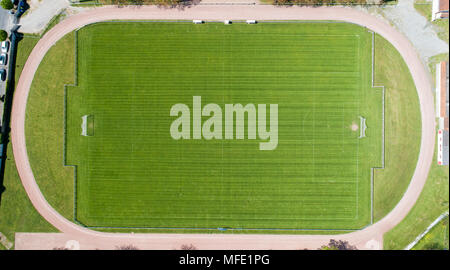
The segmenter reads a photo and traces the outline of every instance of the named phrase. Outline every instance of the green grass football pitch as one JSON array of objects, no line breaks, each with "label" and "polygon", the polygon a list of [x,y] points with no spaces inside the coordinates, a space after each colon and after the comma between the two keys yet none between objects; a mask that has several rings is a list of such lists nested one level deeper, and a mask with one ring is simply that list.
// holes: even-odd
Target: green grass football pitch
[{"label": "green grass football pitch", "polygon": [[[77,31],[77,86],[68,86],[66,97],[66,165],[76,165],[75,218],[82,224],[93,227],[297,229],[360,229],[371,222],[371,168],[382,166],[382,91],[372,87],[372,34],[362,27],[345,23],[261,23],[256,25],[207,23],[202,25],[170,22],[110,22],[87,26]],[[192,109],[192,96],[202,96],[202,104],[215,103],[224,108],[225,104],[278,104],[278,147],[272,151],[259,151],[259,140],[173,140],[170,134],[170,125],[177,117],[169,116],[173,104],[184,103]],[[352,124],[360,124],[359,115],[367,119],[366,138],[359,139],[360,132],[351,130]],[[89,115],[89,136],[82,136],[83,115]]]}]

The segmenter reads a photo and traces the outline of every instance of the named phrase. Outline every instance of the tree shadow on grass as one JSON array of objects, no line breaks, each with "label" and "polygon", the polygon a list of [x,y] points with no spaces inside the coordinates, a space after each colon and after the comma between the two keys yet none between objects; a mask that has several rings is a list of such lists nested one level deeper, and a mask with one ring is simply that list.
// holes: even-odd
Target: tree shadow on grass
[{"label": "tree shadow on grass", "polygon": [[6,86],[6,92],[4,102],[3,119],[1,129],[1,139],[2,149],[1,153],[0,174],[0,205],[1,207],[2,194],[6,191],[6,187],[4,185],[4,176],[6,160],[8,159],[7,154],[7,147],[9,142],[10,126],[10,121],[12,105],[13,97],[15,86],[15,72],[16,64],[17,48],[17,44],[23,37],[23,35],[17,32],[18,27],[14,27],[11,31],[10,43],[9,64],[7,81]]}]

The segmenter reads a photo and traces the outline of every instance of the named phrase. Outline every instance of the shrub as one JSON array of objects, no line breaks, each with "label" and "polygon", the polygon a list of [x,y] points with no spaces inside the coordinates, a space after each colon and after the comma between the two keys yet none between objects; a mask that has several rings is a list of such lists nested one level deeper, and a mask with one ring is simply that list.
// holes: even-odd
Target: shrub
[{"label": "shrub", "polygon": [[7,39],[8,37],[8,35],[6,31],[4,30],[0,30],[0,41],[3,41]]},{"label": "shrub", "polygon": [[14,6],[12,2],[10,1],[12,0],[2,0],[0,4],[1,4],[1,5],[5,10],[9,10],[13,8]]},{"label": "shrub", "polygon": [[426,250],[444,250],[444,246],[441,244],[437,242],[431,242],[433,243],[429,243],[425,245],[423,249]]}]

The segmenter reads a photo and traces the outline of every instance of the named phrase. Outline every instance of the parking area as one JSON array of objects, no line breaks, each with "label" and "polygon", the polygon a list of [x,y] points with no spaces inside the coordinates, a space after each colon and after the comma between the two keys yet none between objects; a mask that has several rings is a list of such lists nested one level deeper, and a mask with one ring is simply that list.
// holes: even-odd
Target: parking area
[{"label": "parking area", "polygon": [[[0,8],[0,29],[2,29],[8,32],[8,36],[10,34],[10,30],[13,24],[13,16],[1,7]],[[3,109],[4,105],[6,80],[4,82],[0,77],[0,115],[3,115]],[[6,65],[1,65],[0,63],[0,70],[5,70],[5,72],[8,72],[8,66],[9,60],[8,58],[7,61]],[[0,50],[0,55],[4,54],[4,53],[8,56],[6,57],[9,58],[9,49],[7,53],[3,52]],[[2,124],[2,117],[0,117],[0,127]],[[5,78],[8,75],[6,74],[5,74]]]},{"label": "parking area", "polygon": [[[10,43],[9,41],[5,41],[0,43],[1,44],[0,53],[0,114],[3,115],[4,101],[5,101],[6,87],[7,76],[9,61],[9,51]],[[2,117],[0,117],[0,127],[2,124]]]},{"label": "parking area", "polygon": [[[7,41],[1,42],[0,55],[0,114],[3,115],[3,111],[5,98],[6,90],[6,85],[8,69],[9,61],[9,53],[10,43],[8,39]],[[0,127],[2,124],[2,117],[0,117]]]}]

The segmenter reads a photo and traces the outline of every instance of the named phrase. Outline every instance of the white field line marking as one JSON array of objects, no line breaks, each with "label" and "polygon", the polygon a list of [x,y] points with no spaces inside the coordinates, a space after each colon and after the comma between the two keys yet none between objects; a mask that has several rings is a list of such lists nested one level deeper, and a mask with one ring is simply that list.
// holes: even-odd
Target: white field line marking
[{"label": "white field line marking", "polygon": [[[316,104],[315,100],[316,96],[314,91],[313,96],[314,100],[313,105],[314,103],[313,110],[313,178],[315,182],[315,142],[314,144],[315,138],[314,140],[315,134],[315,110]],[[358,184],[358,170],[359,169],[357,169],[356,182],[357,190],[356,194],[357,202],[357,212],[359,207]],[[305,36],[343,36],[341,37],[349,36],[358,37],[358,39],[360,39],[360,35],[302,35]],[[347,220],[352,218],[333,218],[333,220]],[[300,220],[317,220],[314,218],[308,218],[304,219],[300,218]],[[344,73],[346,72],[328,72],[334,74],[339,74]],[[360,54],[360,46],[358,46],[358,57]],[[360,102],[358,102],[358,112],[359,110]],[[359,148],[357,148],[357,153],[358,155]],[[357,159],[357,167],[358,168],[358,158]],[[317,219],[323,220],[323,218],[319,218]],[[295,36],[293,35],[285,35],[288,36]],[[359,66],[361,66],[361,64],[359,61]],[[75,72],[76,77],[77,76],[77,72]],[[360,146],[358,142],[357,147]],[[287,220],[292,218],[284,218],[287,219]],[[74,170],[77,166],[73,166],[75,167]],[[185,217],[180,217],[180,218],[184,218]],[[77,82],[75,85],[76,86]],[[350,182],[353,183],[355,182]]]},{"label": "white field line marking", "polygon": [[[359,140],[356,140],[357,144],[356,155],[356,215],[355,219],[357,220],[358,219],[359,211]],[[361,40],[359,35],[357,35],[358,39],[358,46],[357,50],[358,54],[358,70],[360,74],[360,78],[361,76],[361,63],[360,52],[361,48],[360,44]],[[360,106],[361,100],[360,93],[357,95],[359,96],[358,101],[358,115],[360,115]],[[362,84],[360,81],[360,85]]]}]

